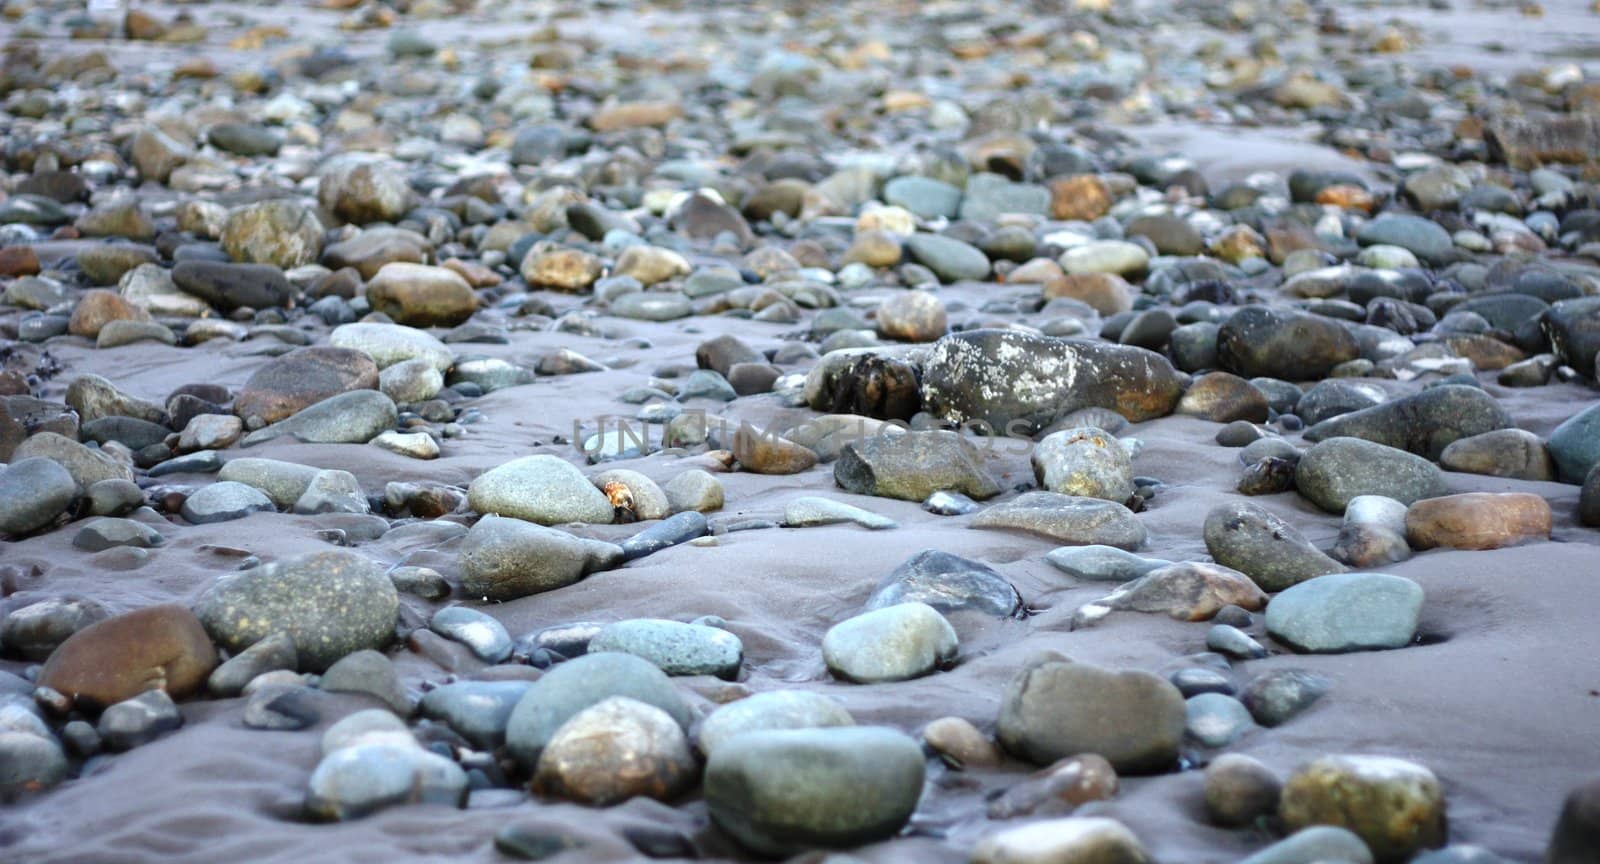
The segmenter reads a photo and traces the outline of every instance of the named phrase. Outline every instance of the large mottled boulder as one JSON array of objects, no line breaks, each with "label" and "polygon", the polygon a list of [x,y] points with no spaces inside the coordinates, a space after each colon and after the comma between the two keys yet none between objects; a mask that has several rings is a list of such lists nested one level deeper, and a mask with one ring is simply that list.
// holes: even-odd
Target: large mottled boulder
[{"label": "large mottled boulder", "polygon": [[1414,395],[1333,417],[1318,423],[1305,431],[1304,438],[1314,442],[1336,437],[1348,437],[1368,440],[1437,460],[1448,445],[1458,440],[1514,426],[1510,413],[1481,388],[1464,385],[1448,385],[1424,390]]},{"label": "large mottled boulder", "polygon": [[53,689],[90,708],[104,708],[152,689],[162,689],[178,700],[196,692],[217,664],[217,654],[201,622],[186,607],[170,604],[143,608],[92,624],[69,637],[51,655],[39,677],[39,685]]},{"label": "large mottled boulder", "polygon": [[998,739],[1013,754],[1042,766],[1079,753],[1095,753],[1107,758],[1120,774],[1164,771],[1176,763],[1186,724],[1185,702],[1179,690],[1165,679],[1144,671],[1112,671],[1088,664],[1053,660],[1032,665],[1014,678],[1005,690],[998,722]]},{"label": "large mottled boulder", "polygon": [[274,632],[286,632],[294,641],[301,664],[308,671],[322,671],[346,655],[362,649],[382,650],[393,638],[399,604],[397,591],[381,566],[356,552],[335,550],[296,557],[220,577],[198,600],[194,611],[215,641],[235,654]]},{"label": "large mottled boulder", "polygon": [[1219,329],[1217,347],[1218,357],[1223,369],[1245,378],[1269,377],[1295,381],[1322,379],[1335,366],[1360,356],[1360,345],[1347,329],[1336,320],[1297,311],[1249,305],[1233,314]]},{"label": "large mottled boulder", "polygon": [[1055,338],[1017,331],[984,329],[953,334],[935,342],[923,364],[921,390],[924,409],[942,419],[960,423],[983,422],[997,434],[1031,434],[1067,414],[1086,407],[1108,408],[1135,422],[1171,414],[1181,395],[1184,377],[1162,356],[1140,348],[1096,342]]}]

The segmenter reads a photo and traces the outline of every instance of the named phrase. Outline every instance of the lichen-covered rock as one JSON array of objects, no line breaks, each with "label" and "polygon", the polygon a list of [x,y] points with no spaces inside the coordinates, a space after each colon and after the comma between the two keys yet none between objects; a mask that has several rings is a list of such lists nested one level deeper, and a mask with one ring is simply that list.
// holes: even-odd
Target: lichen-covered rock
[{"label": "lichen-covered rock", "polygon": [[1103,343],[1056,338],[1009,330],[976,330],[953,334],[935,342],[922,366],[922,399],[925,410],[942,419],[962,423],[982,422],[999,434],[1028,434],[1045,427],[1064,415],[1086,407],[1108,408],[1135,422],[1171,414],[1182,393],[1182,377],[1164,357],[1144,349]]}]

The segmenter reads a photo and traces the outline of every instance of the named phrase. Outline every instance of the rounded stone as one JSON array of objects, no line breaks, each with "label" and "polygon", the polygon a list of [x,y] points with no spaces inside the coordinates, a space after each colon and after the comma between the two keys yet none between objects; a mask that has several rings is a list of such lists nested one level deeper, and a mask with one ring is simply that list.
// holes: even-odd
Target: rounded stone
[{"label": "rounded stone", "polygon": [[1078,753],[1096,753],[1107,759],[1119,773],[1143,773],[1164,771],[1176,763],[1186,721],[1185,701],[1177,689],[1164,679],[1143,671],[1112,671],[1082,663],[1047,661],[1024,670],[1007,686],[998,720],[999,739],[1008,751],[1037,764],[1047,764]]},{"label": "rounded stone", "polygon": [[640,796],[668,801],[679,795],[695,782],[698,766],[682,727],[665,711],[637,700],[619,696],[610,697],[579,712],[560,726],[541,753],[532,783],[536,790],[588,804],[605,806]]},{"label": "rounded stone", "polygon": [[706,718],[699,728],[696,739],[700,751],[708,756],[735,737],[748,732],[766,730],[819,728],[855,725],[852,716],[841,704],[829,697],[809,691],[786,690],[755,694],[718,708]]},{"label": "rounded stone", "polygon": [[1422,849],[1441,847],[1447,836],[1444,794],[1436,777],[1425,767],[1393,757],[1363,756],[1328,756],[1313,761],[1295,771],[1284,786],[1278,814],[1290,832],[1314,825],[1328,825],[1349,829],[1365,842],[1379,863],[1407,861]]},{"label": "rounded stone", "polygon": [[1133,468],[1126,447],[1116,438],[1098,428],[1081,427],[1051,433],[1033,448],[1031,463],[1040,486],[1048,491],[1075,496],[1104,499],[1121,503],[1128,501],[1133,495]]},{"label": "rounded stone", "polygon": [[171,603],[140,609],[100,621],[74,633],[52,653],[39,677],[40,685],[53,689],[86,706],[102,708],[129,699],[149,689],[163,689],[178,700],[197,692],[217,663],[217,654],[201,622],[188,609]]},{"label": "rounded stone", "polygon": [[689,707],[667,676],[657,667],[644,659],[627,654],[608,652],[585,654],[554,667],[530,687],[511,712],[506,734],[508,750],[524,768],[531,771],[537,767],[543,751],[561,727],[580,712],[611,697],[624,696],[653,706],[667,713],[682,728],[688,728],[693,715]]},{"label": "rounded stone", "polygon": [[959,647],[956,633],[944,616],[932,607],[921,602],[908,602],[867,612],[829,628],[822,641],[823,658],[830,671],[842,679],[858,683],[876,683],[905,680],[925,675],[954,660]]},{"label": "rounded stone", "polygon": [[1113,818],[1096,817],[1070,817],[1040,821],[992,833],[979,840],[971,853],[970,864],[1148,864],[1151,860],[1132,831]]},{"label": "rounded stone", "polygon": [[72,475],[58,463],[47,457],[20,458],[0,469],[0,533],[16,536],[29,533],[52,523],[75,499],[77,486]]},{"label": "rounded stone", "polygon": [[213,638],[232,653],[241,651],[273,632],[285,632],[293,639],[303,669],[321,672],[346,655],[362,649],[383,649],[393,638],[399,599],[392,583],[379,565],[356,552],[336,550],[287,559],[219,578],[198,600],[194,610]]},{"label": "rounded stone", "polygon": [[737,676],[743,657],[743,646],[738,636],[726,630],[698,624],[690,624],[663,619],[642,618],[622,621],[607,626],[590,641],[589,650],[597,652],[613,651],[630,654],[648,660],[670,676],[693,675],[711,675],[731,679]]},{"label": "rounded stone", "polygon": [[1321,441],[1305,451],[1297,464],[1295,482],[1300,493],[1328,512],[1343,513],[1350,500],[1363,495],[1380,495],[1408,504],[1424,498],[1438,497],[1446,491],[1443,476],[1438,466],[1419,456],[1391,447],[1357,438],[1338,437]]},{"label": "rounded stone", "polygon": [[1305,581],[1278,594],[1268,607],[1264,622],[1270,635],[1297,650],[1309,653],[1331,653],[1404,647],[1414,640],[1424,597],[1422,587],[1407,578],[1378,573],[1334,573]]},{"label": "rounded stone", "polygon": [[1528,493],[1465,493],[1421,500],[1412,504],[1405,516],[1405,532],[1407,540],[1413,549],[1422,550],[1443,547],[1456,549],[1487,550],[1550,538],[1553,520],[1552,508],[1543,497]]},{"label": "rounded stone", "polygon": [[1217,563],[1245,573],[1265,591],[1276,592],[1317,576],[1345,571],[1343,566],[1319,550],[1296,529],[1271,512],[1249,502],[1234,502],[1219,506],[1207,515],[1203,529],[1206,547]]},{"label": "rounded stone", "polygon": [[705,771],[704,795],[712,820],[747,848],[767,856],[785,856],[816,848],[848,848],[891,838],[908,822],[920,799],[924,778],[924,755],[917,742],[900,732],[880,727],[845,727],[839,728],[751,731],[730,740],[710,754]]},{"label": "rounded stone", "polygon": [[1206,767],[1204,774],[1206,811],[1213,823],[1223,827],[1242,827],[1276,814],[1282,785],[1278,777],[1262,763],[1250,756],[1226,752]]},{"label": "rounded stone", "polygon": [[512,460],[482,474],[471,483],[468,490],[468,503],[479,513],[509,516],[544,525],[578,522],[607,524],[613,520],[613,509],[610,501],[574,466],[562,459],[549,455],[533,455]]}]

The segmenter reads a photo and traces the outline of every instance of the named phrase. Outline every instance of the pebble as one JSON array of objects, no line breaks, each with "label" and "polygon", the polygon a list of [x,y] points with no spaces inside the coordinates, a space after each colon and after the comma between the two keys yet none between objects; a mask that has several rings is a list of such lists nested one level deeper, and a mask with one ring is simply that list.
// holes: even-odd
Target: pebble
[{"label": "pebble", "polygon": [[491,750],[504,745],[512,711],[531,685],[525,681],[463,681],[440,685],[424,694],[419,704],[420,713],[427,718],[442,721],[476,747]]},{"label": "pebble", "polygon": [[731,680],[737,676],[743,659],[743,644],[737,636],[724,629],[661,619],[630,619],[606,626],[590,640],[589,650],[596,652],[620,652],[634,655],[649,661],[670,676],[711,675]]},{"label": "pebble", "polygon": [[1313,825],[1329,825],[1345,828],[1361,839],[1377,861],[1406,861],[1421,850],[1442,846],[1446,838],[1445,797],[1437,778],[1427,768],[1401,759],[1377,755],[1325,756],[1297,768],[1284,785],[1278,814],[1291,833]]},{"label": "pebble", "polygon": [[1119,792],[1120,780],[1109,762],[1096,754],[1087,753],[1062,759],[1030,775],[1023,781],[1006,789],[989,803],[988,816],[992,819],[1006,819],[1035,815],[1047,815],[1071,811],[1090,802],[1113,800]]},{"label": "pebble", "polygon": [[239,520],[255,512],[271,512],[275,510],[273,502],[264,494],[253,487],[240,483],[224,480],[209,485],[188,496],[180,510],[184,518],[195,525]]},{"label": "pebble", "polygon": [[1190,621],[1210,620],[1222,609],[1232,606],[1258,611],[1266,602],[1266,594],[1244,574],[1223,566],[1198,562],[1180,562],[1152,570],[1135,580],[1121,585],[1109,595],[1080,611],[1082,615],[1095,616],[1094,607],[1165,614],[1177,620]]},{"label": "pebble", "polygon": [[53,739],[25,732],[0,731],[0,787],[9,793],[42,791],[57,785],[69,776],[70,764],[60,744]]},{"label": "pebble", "polygon": [[400,716],[410,716],[414,707],[414,700],[401,683],[397,669],[387,656],[375,650],[363,649],[345,655],[325,670],[321,676],[320,687],[326,691],[364,694],[385,703]]},{"label": "pebble", "polygon": [[1164,771],[1176,763],[1186,720],[1184,699],[1170,683],[1150,673],[1134,670],[1114,671],[1083,663],[1048,661],[1021,671],[1006,688],[998,720],[998,738],[1007,751],[1041,766],[1082,752],[1102,755],[1121,773],[1144,773]]},{"label": "pebble", "polygon": [[1130,551],[1142,547],[1147,537],[1146,529],[1133,513],[1120,503],[1048,492],[1028,492],[1012,500],[991,506],[973,518],[969,525],[974,528],[1014,529],[1040,535],[1059,543],[1074,545],[1104,545]]},{"label": "pebble", "polygon": [[1207,549],[1217,563],[1244,573],[1266,591],[1275,592],[1312,578],[1331,573],[1343,572],[1345,567],[1319,550],[1296,529],[1274,514],[1248,501],[1221,505],[1207,515],[1203,528],[1203,536]]},{"label": "pebble", "polygon": [[1326,861],[1341,861],[1350,864],[1374,864],[1373,855],[1361,837],[1344,828],[1330,825],[1322,825],[1305,828],[1280,841],[1244,859],[1240,864],[1315,864]]},{"label": "pebble", "polygon": [[1040,487],[1051,492],[1080,497],[1099,498],[1120,503],[1126,502],[1133,495],[1133,476],[1132,461],[1122,443],[1103,431],[1092,427],[1081,427],[1052,433],[1039,442],[1033,449],[1030,459]]},{"label": "pebble", "polygon": [[612,504],[575,466],[555,456],[534,455],[511,460],[478,476],[468,488],[468,502],[478,513],[513,517],[542,525],[552,525],[570,522],[610,523],[613,517]]},{"label": "pebble", "polygon": [[75,498],[77,486],[73,476],[57,462],[45,457],[16,458],[0,472],[0,532],[14,536],[23,535],[47,526],[66,510]]},{"label": "pebble", "polygon": [[1577,864],[1593,856],[1600,844],[1597,840],[1600,836],[1596,829],[1600,826],[1596,805],[1600,800],[1600,782],[1588,781],[1571,790],[1566,797],[1554,828],[1547,856],[1548,864]]},{"label": "pebble", "polygon": [[1341,653],[1350,651],[1401,648],[1415,639],[1423,598],[1423,589],[1410,579],[1381,573],[1337,573],[1299,583],[1275,597],[1266,614],[1266,627],[1272,637],[1300,651],[1311,653]]},{"label": "pebble", "polygon": [[1283,782],[1266,766],[1251,756],[1235,753],[1225,753],[1213,760],[1204,770],[1204,787],[1206,812],[1213,824],[1225,827],[1243,827],[1276,815]]},{"label": "pebble", "polygon": [[1531,481],[1551,481],[1556,479],[1556,469],[1552,458],[1543,441],[1531,433],[1520,429],[1501,429],[1459,439],[1449,444],[1440,454],[1439,461],[1444,470]]},{"label": "pebble", "polygon": [[1424,498],[1438,497],[1445,492],[1444,478],[1438,466],[1423,458],[1392,447],[1356,438],[1338,437],[1321,441],[1305,451],[1297,466],[1295,482],[1300,493],[1327,512],[1342,513],[1354,498],[1365,495],[1376,495],[1394,499],[1408,505]]},{"label": "pebble", "polygon": [[954,629],[938,610],[922,602],[904,602],[866,612],[835,625],[826,632],[822,641],[823,658],[829,670],[839,679],[865,684],[906,680],[929,674],[939,667],[954,662],[960,644]]},{"label": "pebble", "polygon": [[100,715],[96,730],[105,747],[115,751],[127,750],[145,744],[181,726],[184,718],[167,692],[160,690],[150,690],[109,706]]},{"label": "pebble", "polygon": [[866,604],[868,610],[880,609],[906,602],[924,603],[944,614],[971,609],[1001,618],[1019,615],[1023,608],[1022,598],[1014,586],[994,570],[978,562],[930,549],[918,553],[898,566],[875,587]]},{"label": "pebble", "polygon": [[1095,816],[1084,816],[1046,820],[989,834],[979,840],[971,855],[972,864],[1010,864],[1047,861],[1062,864],[1142,864],[1151,860],[1133,832],[1115,819]]},{"label": "pebble", "polygon": [[769,857],[791,855],[816,847],[835,848],[861,845],[893,837],[910,819],[921,796],[925,769],[921,746],[903,733],[880,726],[749,731],[732,739],[709,755],[705,771],[704,796],[712,821],[746,848]]},{"label": "pebble", "polygon": [[1323,420],[1304,431],[1305,440],[1316,442],[1339,437],[1354,437],[1407,451],[1436,461],[1447,446],[1458,440],[1513,426],[1511,416],[1492,396],[1475,386],[1450,385],[1425,389],[1417,394]]},{"label": "pebble", "polygon": [[480,611],[460,606],[438,610],[429,621],[429,628],[434,632],[466,645],[480,659],[489,664],[501,663],[512,654],[512,639],[504,626],[496,619]]},{"label": "pebble", "polygon": [[[51,652],[39,677],[39,684],[70,696],[75,703],[102,708],[129,700],[152,688],[181,699],[196,693],[217,664],[217,654],[199,619],[186,608],[172,603],[147,607],[102,620],[78,629]],[[7,632],[7,643],[13,644],[14,632]]]},{"label": "pebble", "polygon": [[940,491],[953,491],[981,500],[993,497],[1001,490],[982,465],[983,457],[977,446],[959,434],[943,430],[876,435],[845,445],[834,463],[833,476],[838,486],[847,492],[919,502]]},{"label": "pebble", "polygon": [[924,744],[938,755],[946,765],[957,770],[964,770],[969,767],[980,769],[996,766],[1003,759],[998,746],[967,720],[957,717],[945,717],[936,720],[924,727],[922,735]]},{"label": "pebble", "polygon": [[533,779],[534,789],[587,804],[603,806],[642,796],[668,801],[680,795],[695,781],[699,767],[682,728],[671,715],[657,707],[623,696],[612,696],[582,710],[563,723],[542,750]]},{"label": "pebble", "polygon": [[692,716],[688,705],[664,673],[650,661],[628,654],[604,652],[585,654],[554,667],[528,689],[513,710],[508,721],[506,736],[508,750],[527,771],[535,769],[545,748],[565,723],[580,712],[611,697],[625,697],[650,705],[665,712],[682,728],[687,729]]},{"label": "pebble", "polygon": [[391,806],[415,803],[428,803],[460,806],[466,798],[468,780],[464,771],[453,762],[414,744],[405,745],[383,742],[347,746],[327,754],[312,773],[307,783],[305,810],[313,818],[326,821],[345,821],[361,818]]},{"label": "pebble", "polygon": [[17,607],[0,620],[0,641],[16,654],[26,659],[38,661],[46,660],[58,646],[78,631],[106,618],[108,613],[100,604],[85,598],[68,596],[41,600]]},{"label": "pebble", "polygon": [[621,547],[601,541],[579,538],[565,532],[506,517],[485,516],[469,529],[460,547],[461,584],[464,595],[495,600],[509,600],[570,585],[592,572],[607,569],[621,561],[624,553]]},{"label": "pebble", "polygon": [[1058,547],[1046,555],[1046,561],[1074,578],[1090,581],[1125,582],[1131,581],[1172,563],[1161,559],[1145,558],[1112,546],[1096,545]]},{"label": "pebble", "polygon": [[1229,746],[1250,730],[1254,725],[1250,714],[1243,704],[1231,696],[1217,693],[1203,693],[1186,700],[1186,719],[1185,734],[1192,740],[1204,747],[1217,748]]},{"label": "pebble", "polygon": [[846,523],[854,523],[871,530],[891,529],[898,527],[898,523],[887,517],[832,499],[813,496],[803,496],[789,502],[785,508],[783,522],[787,527],[808,527]]},{"label": "pebble", "polygon": [[282,437],[287,437],[306,443],[338,444],[343,443],[366,443],[379,434],[394,427],[398,420],[398,410],[393,401],[379,391],[361,389],[338,394],[318,402],[284,419],[249,434],[242,440],[242,446],[248,447]]},{"label": "pebble", "polygon": [[1405,537],[1413,549],[1424,550],[1442,547],[1472,550],[1496,549],[1516,544],[1550,539],[1553,517],[1549,503],[1542,496],[1526,493],[1465,493],[1421,500],[1413,503],[1405,514]]},{"label": "pebble", "polygon": [[701,723],[696,738],[697,749],[707,756],[738,735],[753,731],[777,729],[805,729],[854,725],[854,720],[846,709],[831,697],[807,691],[783,690],[755,694],[716,709]]},{"label": "pebble", "polygon": [[229,658],[214,669],[207,679],[207,689],[215,696],[225,698],[240,695],[251,681],[263,674],[279,670],[294,671],[298,666],[298,658],[293,639],[286,633],[280,632],[268,635],[242,651]]}]

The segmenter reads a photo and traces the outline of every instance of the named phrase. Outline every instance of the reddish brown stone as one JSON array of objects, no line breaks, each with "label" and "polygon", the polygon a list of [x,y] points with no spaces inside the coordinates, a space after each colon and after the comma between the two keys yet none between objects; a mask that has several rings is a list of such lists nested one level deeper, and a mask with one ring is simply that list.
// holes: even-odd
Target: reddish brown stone
[{"label": "reddish brown stone", "polygon": [[163,689],[176,700],[197,692],[217,663],[217,653],[199,620],[187,608],[173,603],[143,608],[96,623],[72,635],[52,653],[39,677],[39,685],[59,691],[84,706],[100,709],[153,689]]},{"label": "reddish brown stone", "polygon": [[1540,496],[1527,493],[1468,493],[1421,500],[1411,505],[1406,514],[1406,538],[1413,548],[1421,550],[1439,547],[1474,550],[1488,550],[1535,540],[1549,539],[1552,527],[1552,511],[1548,502]]}]

